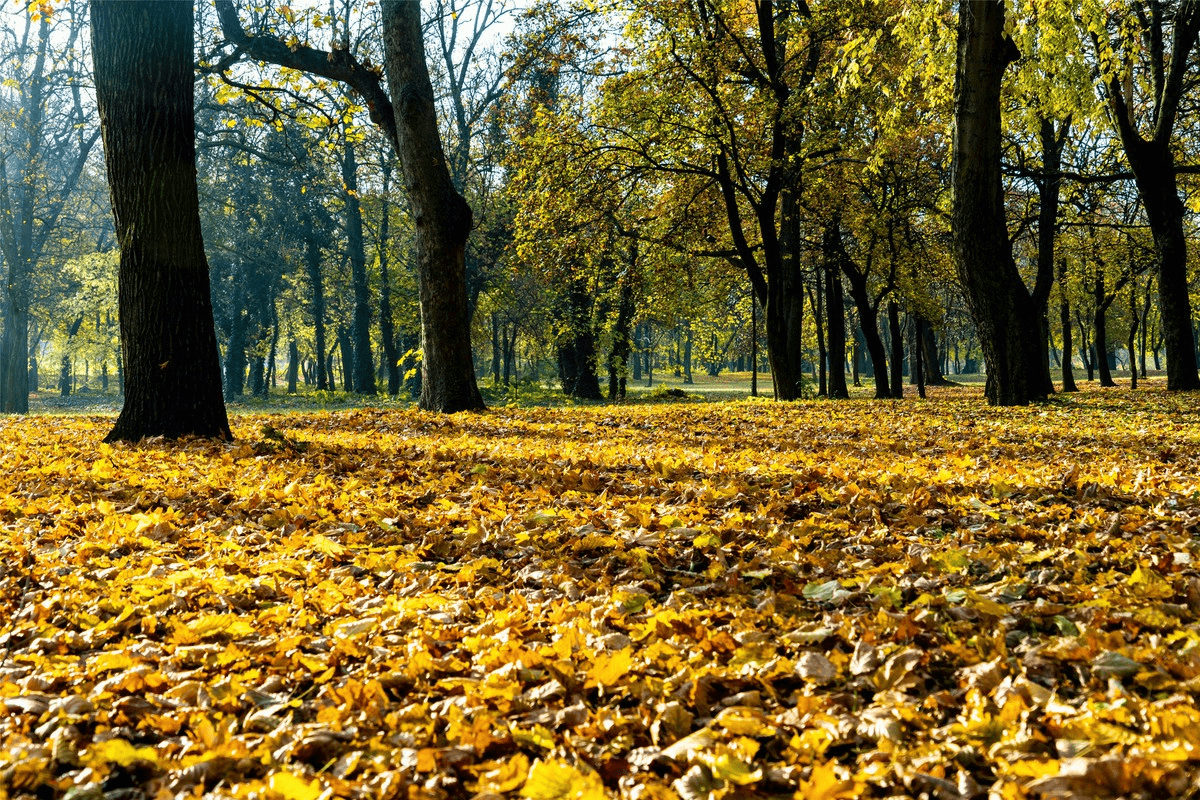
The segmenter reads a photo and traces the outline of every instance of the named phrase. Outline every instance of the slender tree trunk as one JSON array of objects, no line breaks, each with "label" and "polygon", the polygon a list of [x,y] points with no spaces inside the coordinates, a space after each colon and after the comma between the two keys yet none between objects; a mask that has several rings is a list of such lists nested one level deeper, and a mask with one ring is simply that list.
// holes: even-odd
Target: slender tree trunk
[{"label": "slender tree trunk", "polygon": [[1019,405],[1046,398],[1045,361],[1046,355],[1035,305],[1016,267],[1005,221],[1004,190],[1001,174],[1001,123],[1000,102],[1002,78],[1006,67],[1020,55],[1004,31],[1005,6],[1001,0],[960,0],[955,95],[955,126],[952,155],[953,245],[957,269],[978,334],[987,368],[986,397],[992,405]]},{"label": "slender tree trunk", "polygon": [[609,380],[608,395],[610,400],[625,399],[625,382],[630,352],[630,325],[634,310],[634,301],[632,276],[637,259],[638,252],[637,243],[633,242],[630,246],[630,268],[620,283],[618,313],[613,330],[613,337],[608,362],[608,372]]},{"label": "slender tree trunk", "polygon": [[750,299],[751,321],[751,354],[750,358],[751,382],[751,396],[758,397],[758,334],[757,311],[757,299],[755,293],[751,291]]},{"label": "slender tree trunk", "polygon": [[1060,310],[1060,324],[1062,329],[1063,343],[1062,374],[1062,392],[1077,392],[1078,388],[1074,379],[1072,362],[1073,360],[1072,327],[1069,301],[1066,293],[1065,282],[1061,280],[1065,273],[1065,264],[1060,269],[1060,285],[1061,289]]},{"label": "slender tree trunk", "polygon": [[812,301],[818,348],[817,374],[818,382],[818,396],[824,397],[828,395],[828,355],[825,336],[824,301],[824,291],[822,277],[825,270],[817,267],[814,271],[814,284]]},{"label": "slender tree trunk", "polygon": [[903,399],[903,382],[902,378],[904,354],[903,349],[903,333],[900,321],[899,306],[894,299],[889,299],[888,308],[888,317],[891,346],[891,362],[890,385],[892,398]]},{"label": "slender tree trunk", "polygon": [[325,360],[326,344],[326,328],[325,323],[326,307],[322,271],[322,257],[314,218],[307,213],[304,218],[305,234],[305,265],[311,293],[311,312],[314,330],[316,361],[315,367],[316,387],[319,391],[330,389]]},{"label": "slender tree trunk", "polygon": [[1097,357],[1096,362],[1101,387],[1115,387],[1117,383],[1113,379],[1108,358],[1109,349],[1107,331],[1107,309],[1112,300],[1105,297],[1105,284],[1103,272],[1097,274],[1094,284],[1094,296],[1096,307],[1093,320],[1094,332],[1094,346]]},{"label": "slender tree trunk", "polygon": [[119,293],[120,326],[126,378],[125,404],[107,441],[192,435],[232,439],[222,395],[219,357],[213,321],[208,268],[202,241],[196,183],[193,92],[193,5],[163,0],[134,3],[94,0],[90,3],[95,80],[117,236],[120,242]]},{"label": "slender tree trunk", "polygon": [[355,392],[355,366],[357,362],[354,342],[349,329],[344,324],[338,328],[337,344],[341,357],[343,391],[350,392]]},{"label": "slender tree trunk", "polygon": [[846,380],[846,338],[845,307],[841,275],[827,247],[826,249],[825,276],[826,299],[825,303],[827,320],[829,375],[828,396],[833,399],[847,399],[849,395]]},{"label": "slender tree trunk", "polygon": [[299,368],[300,355],[298,345],[294,338],[289,341],[287,374],[287,393],[291,395],[296,394],[298,390]]},{"label": "slender tree trunk", "polygon": [[415,224],[419,290],[421,309],[422,382],[420,408],[443,412],[484,409],[485,405],[476,383],[471,347],[465,272],[465,245],[472,226],[472,209],[453,187],[437,126],[433,91],[425,62],[419,2],[390,0],[382,4],[384,50],[391,97],[394,101],[400,156]]},{"label": "slender tree trunk", "polygon": [[1137,364],[1135,358],[1135,350],[1136,338],[1140,320],[1138,315],[1137,292],[1136,279],[1130,287],[1130,316],[1131,322],[1127,342],[1127,350],[1130,369],[1131,389],[1137,390],[1138,380]]},{"label": "slender tree trunk", "polygon": [[380,271],[380,330],[387,376],[387,392],[390,397],[397,397],[401,384],[401,375],[399,365],[400,355],[396,343],[391,295],[389,244],[390,230],[390,195],[392,168],[392,162],[385,157],[381,170],[381,189],[379,237],[377,248]]},{"label": "slender tree trunk", "polygon": [[877,314],[877,309],[871,302],[864,285],[857,285],[851,282],[851,295],[857,309],[860,324],[859,329],[868,350],[875,382],[875,398],[880,399],[888,398],[892,396],[888,375],[888,365],[885,346],[879,332]]},{"label": "slender tree trunk", "polygon": [[348,253],[351,269],[351,279],[354,298],[352,332],[354,358],[352,380],[348,384],[357,394],[376,395],[375,375],[370,337],[371,299],[367,276],[361,205],[358,194],[357,163],[353,144],[347,139],[344,144],[342,164],[342,175],[345,191],[344,203]]},{"label": "slender tree trunk", "polygon": [[1044,118],[1040,122],[1039,137],[1042,151],[1043,175],[1038,183],[1039,199],[1037,276],[1031,297],[1041,339],[1040,345],[1044,363],[1043,376],[1045,394],[1052,395],[1054,390],[1048,358],[1049,328],[1048,306],[1055,275],[1054,264],[1058,214],[1062,179],[1057,174],[1061,171],[1062,154],[1071,126],[1069,118],[1057,128],[1052,120]]},{"label": "slender tree trunk", "polygon": [[1139,338],[1139,362],[1141,377],[1143,379],[1147,378],[1146,357],[1150,313],[1151,309],[1152,295],[1151,281],[1148,280],[1142,306],[1141,318],[1142,322],[1140,327]]}]

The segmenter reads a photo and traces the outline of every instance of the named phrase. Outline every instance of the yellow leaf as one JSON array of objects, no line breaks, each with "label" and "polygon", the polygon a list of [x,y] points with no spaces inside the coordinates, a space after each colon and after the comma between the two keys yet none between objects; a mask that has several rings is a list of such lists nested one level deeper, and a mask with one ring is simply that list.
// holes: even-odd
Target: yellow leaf
[{"label": "yellow leaf", "polygon": [[319,781],[309,781],[290,772],[277,772],[271,776],[268,785],[271,791],[281,796],[286,800],[317,800],[321,795],[323,790]]},{"label": "yellow leaf", "polygon": [[571,764],[560,761],[537,761],[531,769],[520,796],[534,800],[606,800],[606,794],[599,776],[594,773],[584,773]]},{"label": "yellow leaf", "polygon": [[632,664],[632,649],[628,647],[611,654],[601,652],[595,656],[593,665],[589,672],[588,686],[612,686],[628,672]]},{"label": "yellow leaf", "polygon": [[711,766],[714,775],[722,780],[739,785],[748,785],[762,779],[762,769],[752,769],[751,765],[734,756],[727,753],[722,753],[715,758]]},{"label": "yellow leaf", "polygon": [[103,763],[114,764],[124,767],[129,767],[139,763],[157,763],[158,758],[157,753],[152,747],[136,747],[128,741],[118,738],[114,738],[92,745],[88,750],[89,761],[94,759]]},{"label": "yellow leaf", "polygon": [[853,781],[841,780],[837,774],[837,760],[831,760],[823,764],[814,765],[809,780],[801,780],[800,789],[796,797],[802,797],[808,800],[834,800],[838,798],[859,796],[864,786]]},{"label": "yellow leaf", "polygon": [[320,534],[313,534],[307,538],[307,544],[316,551],[333,558],[340,558],[345,554],[346,548],[337,542],[330,538]]}]

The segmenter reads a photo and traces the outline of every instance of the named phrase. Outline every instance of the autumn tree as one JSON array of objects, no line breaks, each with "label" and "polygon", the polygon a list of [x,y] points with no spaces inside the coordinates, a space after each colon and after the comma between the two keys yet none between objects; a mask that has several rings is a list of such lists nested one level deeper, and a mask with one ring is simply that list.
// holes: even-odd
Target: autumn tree
[{"label": "autumn tree", "polygon": [[0,143],[0,250],[4,263],[3,283],[0,287],[0,324],[4,325],[0,346],[0,413],[28,412],[29,379],[31,307],[35,282],[45,266],[46,258],[58,243],[60,228],[99,134],[94,118],[87,113],[79,81],[85,69],[79,62],[85,19],[82,3],[71,2],[56,11],[31,4],[18,13],[17,24],[3,32],[4,85],[8,93],[0,113],[4,123]]},{"label": "autumn tree", "polygon": [[191,5],[165,0],[132,3],[115,0],[93,0],[90,4],[95,83],[118,241],[121,248],[118,289],[122,348],[125,362],[126,389],[124,406],[107,440],[136,440],[152,436],[178,437],[188,435],[232,438],[221,391],[221,378],[211,304],[207,261],[202,240],[196,184],[193,90],[193,17]]},{"label": "autumn tree", "polygon": [[217,8],[222,30],[233,47],[231,61],[243,53],[253,58],[344,83],[356,91],[368,109],[372,120],[386,131],[399,156],[416,226],[417,269],[420,287],[423,377],[420,404],[423,409],[449,412],[484,408],[474,375],[465,276],[465,248],[472,224],[472,210],[453,185],[437,125],[435,100],[425,59],[419,3],[387,0],[381,4],[381,48],[387,73],[386,90],[379,71],[343,45],[344,39],[335,39],[327,52],[295,39],[288,41],[265,30],[246,31],[231,0],[218,0]]},{"label": "autumn tree", "polygon": [[1200,31],[1200,1],[1153,1],[1100,6],[1088,5],[1088,26],[1103,77],[1102,81],[1112,123],[1117,132],[1143,202],[1154,241],[1159,303],[1166,348],[1168,388],[1172,390],[1200,390],[1187,271],[1188,259],[1184,220],[1186,211],[1180,196],[1176,162],[1176,130],[1195,86],[1194,52]]},{"label": "autumn tree", "polygon": [[953,245],[959,275],[979,336],[987,366],[986,396],[990,404],[1019,405],[1046,398],[1041,337],[1035,334],[1042,327],[1029,294],[1015,263],[1006,223],[1001,165],[1001,90],[1004,71],[1019,54],[1005,30],[1005,6],[1001,0],[974,1],[960,0],[955,95],[955,125],[952,155]]}]

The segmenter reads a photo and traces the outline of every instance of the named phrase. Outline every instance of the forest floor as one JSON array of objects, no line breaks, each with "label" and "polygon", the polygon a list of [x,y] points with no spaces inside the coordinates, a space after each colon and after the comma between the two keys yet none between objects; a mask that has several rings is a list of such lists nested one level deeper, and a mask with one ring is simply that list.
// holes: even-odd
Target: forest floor
[{"label": "forest floor", "polygon": [[1151,382],[1149,390],[1089,391],[1028,408],[989,409],[976,387],[935,390],[927,402],[644,402],[564,408],[502,408],[476,415],[437,416],[393,407],[234,414],[236,441],[102,445],[112,414],[72,413],[0,420],[0,794],[97,800],[208,796],[303,800],[333,797],[435,798],[900,797],[1200,797],[1200,406]]}]

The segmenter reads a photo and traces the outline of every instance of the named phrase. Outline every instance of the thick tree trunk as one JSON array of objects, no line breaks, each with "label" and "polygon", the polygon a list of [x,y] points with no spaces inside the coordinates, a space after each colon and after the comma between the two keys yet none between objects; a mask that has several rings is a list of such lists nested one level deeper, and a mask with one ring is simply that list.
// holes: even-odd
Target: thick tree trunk
[{"label": "thick tree trunk", "polygon": [[433,92],[424,56],[419,3],[412,0],[386,0],[382,5],[384,51],[390,90],[394,103],[400,157],[415,224],[419,291],[421,310],[422,384],[420,408],[444,412],[484,409],[485,405],[476,383],[472,356],[465,276],[465,247],[472,223],[472,210],[452,185],[437,125]]},{"label": "thick tree trunk", "polygon": [[27,368],[29,323],[28,310],[10,303],[6,295],[5,300],[4,327],[3,336],[0,342],[0,413],[28,413],[28,399],[30,391],[29,376]]},{"label": "thick tree trunk", "polygon": [[978,334],[987,367],[986,397],[992,405],[1019,405],[1046,398],[1044,341],[1036,309],[1016,267],[1005,222],[1004,189],[1001,174],[1001,86],[1004,70],[1020,54],[1004,32],[1004,2],[960,0],[955,95],[955,127],[952,157],[952,206],[953,246],[957,269]]},{"label": "thick tree trunk", "polygon": [[1144,147],[1149,152],[1143,157],[1130,159],[1145,206],[1155,245],[1161,323],[1166,350],[1168,390],[1200,390],[1200,375],[1197,370],[1187,273],[1187,242],[1184,230],[1184,207],[1178,193],[1172,157],[1168,147],[1158,148],[1148,142]]},{"label": "thick tree trunk", "polygon": [[193,5],[164,0],[134,3],[104,0],[90,2],[95,81],[117,237],[121,245],[119,273],[119,305],[122,348],[125,362],[125,404],[107,441],[192,435],[232,439],[222,393],[219,357],[213,321],[208,270],[201,233],[196,182],[193,88]]},{"label": "thick tree trunk", "polygon": [[354,299],[352,332],[354,357],[352,381],[349,385],[359,394],[372,395],[377,393],[370,341],[371,299],[367,276],[361,205],[358,194],[357,165],[353,144],[347,140],[345,144],[342,165],[342,175],[345,188],[345,220]]}]

